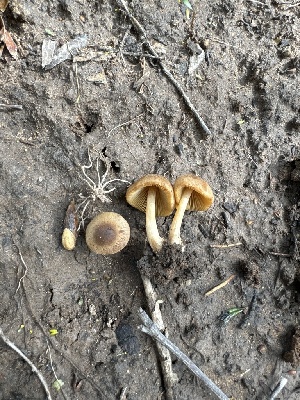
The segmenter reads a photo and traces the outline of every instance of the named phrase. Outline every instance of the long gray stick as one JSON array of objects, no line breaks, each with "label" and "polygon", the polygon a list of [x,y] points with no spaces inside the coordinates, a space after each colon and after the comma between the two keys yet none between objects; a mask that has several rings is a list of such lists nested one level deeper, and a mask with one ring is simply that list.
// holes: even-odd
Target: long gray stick
[{"label": "long gray stick", "polygon": [[[172,362],[170,353],[168,349],[159,342],[156,342],[158,353],[159,353],[165,390],[165,394],[166,400],[171,400],[174,398],[172,389],[174,385],[178,380],[177,376],[173,373],[172,368]],[[148,305],[152,318],[158,329],[163,329],[165,328],[159,306],[157,303],[157,297],[155,293],[152,285],[150,279],[145,276],[141,274],[145,292],[147,299]]]},{"label": "long gray stick", "polygon": [[229,399],[214,382],[213,382],[175,345],[161,333],[157,326],[153,322],[141,307],[139,310],[139,315],[143,323],[139,328],[146,333],[155,339],[167,348],[191,370],[196,376],[200,378],[205,385],[216,395],[218,399],[223,400],[229,400]]}]

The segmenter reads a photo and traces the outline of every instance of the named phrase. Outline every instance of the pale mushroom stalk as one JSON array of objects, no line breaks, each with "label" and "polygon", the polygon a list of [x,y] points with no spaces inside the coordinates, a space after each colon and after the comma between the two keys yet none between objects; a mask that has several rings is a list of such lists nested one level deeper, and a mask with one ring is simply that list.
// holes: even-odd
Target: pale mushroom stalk
[{"label": "pale mushroom stalk", "polygon": [[155,174],[148,174],[133,183],[127,190],[126,195],[126,199],[129,204],[143,212],[146,213],[146,232],[149,243],[154,252],[159,252],[162,248],[163,240],[160,236],[157,228],[156,219],[158,217],[165,217],[169,215],[173,212],[175,205],[174,191],[172,185],[165,177]]},{"label": "pale mushroom stalk", "polygon": [[156,188],[149,187],[148,192],[146,210],[146,231],[148,240],[150,245],[154,252],[158,252],[161,250],[164,240],[160,237],[157,226],[156,219]]},{"label": "pale mushroom stalk", "polygon": [[180,233],[183,217],[190,199],[191,193],[192,195],[193,190],[186,187],[183,191],[181,199],[179,203],[172,222],[171,224],[169,236],[169,242],[171,245],[176,244],[182,244]]}]

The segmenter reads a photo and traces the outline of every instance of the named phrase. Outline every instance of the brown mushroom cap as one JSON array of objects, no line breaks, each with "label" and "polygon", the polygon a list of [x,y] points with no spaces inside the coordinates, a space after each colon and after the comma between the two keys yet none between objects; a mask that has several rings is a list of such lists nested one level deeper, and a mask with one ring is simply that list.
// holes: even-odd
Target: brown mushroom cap
[{"label": "brown mushroom cap", "polygon": [[184,190],[188,189],[192,190],[186,209],[186,210],[197,211],[204,211],[208,209],[212,204],[214,200],[214,196],[211,188],[206,181],[196,176],[191,174],[187,174],[177,178],[174,184],[174,191],[176,207],[177,208],[180,202]]},{"label": "brown mushroom cap", "polygon": [[147,201],[148,191],[150,187],[155,188],[156,190],[155,204],[155,208],[156,216],[168,216],[173,212],[175,205],[173,188],[170,182],[164,177],[159,175],[153,174],[148,174],[137,181],[131,185],[128,189],[126,193],[126,199],[129,204],[134,207],[141,211],[146,212]]},{"label": "brown mushroom cap", "polygon": [[86,242],[91,251],[97,254],[107,255],[110,254],[114,254],[122,250],[128,243],[130,236],[130,227],[126,220],[119,214],[112,212],[105,212],[97,215],[88,225],[86,231]]}]

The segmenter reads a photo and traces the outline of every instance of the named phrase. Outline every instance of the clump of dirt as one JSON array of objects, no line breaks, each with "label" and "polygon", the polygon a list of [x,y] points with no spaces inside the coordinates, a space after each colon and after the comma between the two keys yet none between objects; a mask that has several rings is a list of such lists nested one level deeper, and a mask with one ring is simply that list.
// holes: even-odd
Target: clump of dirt
[{"label": "clump of dirt", "polygon": [[[299,182],[300,180],[300,160],[295,160],[294,167],[294,168],[291,173],[291,180],[294,181]],[[300,128],[300,125],[299,126]]]},{"label": "clump of dirt", "polygon": [[239,268],[243,275],[243,277],[248,285],[256,287],[260,285],[260,269],[258,264],[253,261],[241,261],[240,266],[240,268]]},{"label": "clump of dirt", "polygon": [[142,274],[148,277],[155,284],[159,284],[166,285],[172,281],[176,283],[181,283],[193,277],[193,272],[196,266],[196,252],[184,252],[182,246],[177,244],[171,245],[166,244],[159,253],[155,254],[149,248],[146,254],[137,262],[137,266]]},{"label": "clump of dirt", "polygon": [[283,283],[287,286],[288,286],[295,282],[296,272],[297,270],[295,264],[290,262],[289,260],[283,260],[280,265],[280,276]]},{"label": "clump of dirt", "polygon": [[295,332],[292,338],[291,343],[291,348],[289,351],[285,352],[283,357],[285,361],[290,362],[295,368],[299,366],[300,364],[300,326],[296,327]]},{"label": "clump of dirt", "polygon": [[125,319],[120,322],[120,323],[116,329],[116,336],[118,341],[118,345],[122,348],[122,350],[130,355],[133,355],[138,353],[140,349],[140,347],[138,339],[131,324]]}]

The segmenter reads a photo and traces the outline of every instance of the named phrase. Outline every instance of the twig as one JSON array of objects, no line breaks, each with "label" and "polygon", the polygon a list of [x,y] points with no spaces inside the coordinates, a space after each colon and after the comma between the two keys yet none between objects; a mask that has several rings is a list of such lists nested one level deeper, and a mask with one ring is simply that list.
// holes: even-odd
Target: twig
[{"label": "twig", "polygon": [[129,10],[125,0],[117,0],[118,5],[124,9],[127,15],[131,21],[133,25],[140,35],[140,39],[142,40],[144,45],[148,48],[149,52],[156,58],[159,65],[163,72],[174,86],[183,98],[185,102],[188,107],[192,112],[196,120],[206,134],[208,136],[212,134],[211,132],[190,100],[180,85],[163,63],[159,55],[151,45],[148,39],[147,40],[147,35],[145,30],[139,22],[132,14]]},{"label": "twig", "polygon": [[129,28],[125,33],[124,37],[123,38],[119,47],[119,53],[121,56],[123,63],[124,66],[126,66],[126,64],[125,60],[123,56],[123,48],[124,44],[129,32]]},{"label": "twig", "polygon": [[22,263],[25,269],[24,273],[23,274],[19,280],[17,288],[15,293],[17,293],[20,288],[20,286],[28,271],[28,268],[25,262],[21,252],[18,246],[15,243],[15,247],[16,246]]},{"label": "twig", "polygon": [[122,54],[128,56],[132,56],[138,58],[148,58],[157,59],[157,57],[148,53],[136,52],[122,51]]},{"label": "twig", "polygon": [[[158,60],[161,67],[161,68],[165,74],[173,84],[181,95],[185,101],[187,106],[188,106],[194,115],[195,118],[198,123],[204,131],[205,132],[207,136],[212,135],[212,133],[209,129],[200,115],[188,97],[185,93],[183,89],[173,76],[171,73],[164,65],[160,60]],[[149,49],[152,50],[152,48],[150,44],[149,45]]]},{"label": "twig", "polygon": [[[172,388],[174,384],[178,381],[176,374],[173,373],[172,368],[172,362],[169,350],[162,345],[157,341],[157,348],[160,358],[165,389],[166,391],[166,398],[172,400],[173,398],[173,392]],[[165,328],[159,306],[159,302],[155,293],[152,285],[150,279],[145,276],[141,274],[142,279],[147,300],[149,309],[153,319],[158,329],[164,330]]]},{"label": "twig", "polygon": [[255,311],[257,303],[257,297],[256,290],[254,290],[254,294],[253,295],[249,306],[247,312],[244,317],[240,324],[239,323],[239,328],[241,329],[245,327],[245,326],[249,320],[253,312]]},{"label": "twig", "polygon": [[279,4],[279,6],[286,5],[288,6],[284,8],[284,10],[288,10],[289,9],[297,6],[300,5],[300,2],[293,3],[283,2]]},{"label": "twig", "polygon": [[119,400],[126,400],[126,395],[127,387],[123,387],[125,388],[122,388],[120,395],[120,396]]},{"label": "twig", "polygon": [[262,2],[255,0],[247,0],[250,2],[255,3],[266,7],[270,7],[268,5]]},{"label": "twig", "polygon": [[277,256],[288,257],[292,257],[292,255],[284,253],[273,252],[269,252],[269,254]]},{"label": "twig", "polygon": [[128,125],[138,118],[144,114],[142,113],[141,113],[136,116],[125,122],[118,125],[114,127],[107,133],[107,137],[109,137],[112,132],[117,129],[124,126]]},{"label": "twig", "polygon": [[31,367],[32,371],[36,373],[45,390],[48,400],[52,400],[51,394],[48,387],[47,383],[42,374],[32,362],[25,355],[18,347],[5,336],[2,329],[0,327],[0,336],[5,343],[12,349],[20,355],[28,364]]},{"label": "twig", "polygon": [[248,373],[251,371],[251,368],[248,369],[244,371],[244,372],[240,374],[240,378],[242,378]]},{"label": "twig", "polygon": [[287,378],[283,377],[281,377],[281,379],[277,386],[276,386],[274,390],[271,394],[270,400],[275,400],[275,399],[285,386],[286,385],[288,381]]},{"label": "twig", "polygon": [[74,62],[73,65],[73,70],[75,73],[76,86],[77,96],[75,102],[75,104],[78,104],[80,100],[80,86],[79,82],[78,73],[77,62]]},{"label": "twig", "polygon": [[211,38],[213,39],[209,39],[213,42],[216,42],[220,44],[222,44],[226,46],[232,47],[237,49],[241,49],[239,48],[241,47],[233,45],[229,43],[223,41],[216,38]]},{"label": "twig", "polygon": [[235,276],[235,274],[232,275],[224,281],[207,292],[206,291],[205,296],[209,296],[211,294],[227,285]]},{"label": "twig", "polygon": [[0,103],[0,111],[19,111],[23,110],[23,106],[21,105],[4,104]]},{"label": "twig", "polygon": [[139,311],[139,315],[143,323],[139,328],[146,333],[152,337],[160,343],[167,348],[191,370],[197,377],[201,379],[204,384],[216,395],[218,399],[223,400],[229,400],[229,398],[223,393],[219,387],[215,384],[194,364],[183,352],[161,333],[157,326],[152,321],[144,310],[140,308]]},{"label": "twig", "polygon": [[211,248],[229,248],[243,245],[243,243],[239,242],[237,243],[236,243],[225,245],[210,245]]},{"label": "twig", "polygon": [[[60,381],[57,375],[53,366],[53,364],[51,352],[49,344],[47,337],[46,339],[47,345],[49,356],[51,368],[55,377],[56,381],[59,382],[60,382]],[[67,397],[66,397],[64,392],[62,388],[63,387],[60,387],[60,390],[65,400],[67,400]],[[60,384],[62,385],[64,383]]]}]

